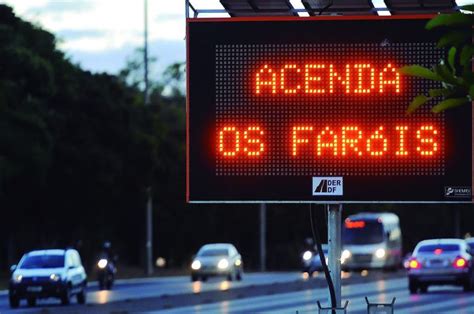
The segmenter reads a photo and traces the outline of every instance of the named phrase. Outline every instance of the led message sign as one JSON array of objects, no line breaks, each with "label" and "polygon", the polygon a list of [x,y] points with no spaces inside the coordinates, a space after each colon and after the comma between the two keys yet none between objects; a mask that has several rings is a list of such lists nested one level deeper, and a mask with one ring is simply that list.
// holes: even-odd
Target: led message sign
[{"label": "led message sign", "polygon": [[427,106],[410,115],[406,114],[407,106],[415,96],[438,87],[440,83],[400,75],[399,68],[406,65],[418,64],[430,67],[444,57],[445,51],[437,48],[437,34],[423,29],[428,17],[365,17],[352,19],[319,17],[304,19],[192,19],[188,21],[188,168],[187,195],[190,202],[400,202],[462,202],[471,200],[471,108],[467,106],[439,114],[433,114]]}]

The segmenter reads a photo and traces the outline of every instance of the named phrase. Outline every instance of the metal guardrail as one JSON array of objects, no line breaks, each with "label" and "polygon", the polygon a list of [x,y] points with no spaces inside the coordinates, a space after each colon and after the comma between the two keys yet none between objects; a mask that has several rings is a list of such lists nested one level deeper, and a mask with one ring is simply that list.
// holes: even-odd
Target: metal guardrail
[{"label": "metal guardrail", "polygon": [[[367,314],[393,314],[395,307],[394,307],[396,299],[394,296],[391,303],[370,303],[367,296],[365,298],[367,305]],[[338,307],[334,308],[330,307],[322,307],[320,301],[316,302],[318,306],[318,314],[347,314],[347,307],[349,302],[347,299],[343,307]],[[303,314],[307,312],[302,312],[297,310],[295,314]]]},{"label": "metal guardrail", "polygon": [[393,314],[394,312],[394,306],[396,299],[395,297],[393,298],[391,303],[370,303],[367,297],[365,297],[365,299],[367,303],[367,313],[370,314]]},{"label": "metal guardrail", "polygon": [[335,307],[337,308],[330,307],[322,307],[319,301],[317,301],[318,309],[318,313],[321,314],[346,314],[347,312],[347,307],[349,303],[350,302],[346,300],[346,301],[343,307]]}]

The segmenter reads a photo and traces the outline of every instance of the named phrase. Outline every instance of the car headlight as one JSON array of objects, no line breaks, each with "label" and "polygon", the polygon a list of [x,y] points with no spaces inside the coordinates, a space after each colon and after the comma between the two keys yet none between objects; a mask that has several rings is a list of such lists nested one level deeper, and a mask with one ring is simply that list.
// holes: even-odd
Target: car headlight
[{"label": "car headlight", "polygon": [[385,249],[381,248],[377,249],[375,252],[375,256],[380,259],[384,258],[386,254],[386,253]]},{"label": "car headlight", "polygon": [[51,274],[50,276],[50,280],[51,280],[55,282],[59,281],[61,278],[61,276],[57,274]]},{"label": "car headlight", "polygon": [[237,259],[235,262],[235,266],[241,266],[242,262],[240,259]]},{"label": "car headlight", "polygon": [[22,275],[14,275],[12,278],[15,283],[20,283],[22,281],[23,277]]},{"label": "car headlight", "polygon": [[108,264],[108,260],[106,259],[100,259],[98,263],[99,264],[97,264],[100,269],[104,269],[107,265]]},{"label": "car headlight", "polygon": [[305,251],[303,255],[303,260],[307,261],[311,259],[313,254],[312,253],[311,251]]},{"label": "car headlight", "polygon": [[192,269],[195,270],[199,270],[201,267],[202,266],[200,261],[198,260],[194,260],[191,266]]},{"label": "car headlight", "polygon": [[229,267],[229,263],[227,259],[221,259],[218,263],[218,268],[222,270],[223,269],[227,269]]},{"label": "car headlight", "polygon": [[351,253],[349,250],[345,249],[345,251],[344,249],[341,255],[341,259],[342,261],[346,260],[350,258],[352,254]]}]

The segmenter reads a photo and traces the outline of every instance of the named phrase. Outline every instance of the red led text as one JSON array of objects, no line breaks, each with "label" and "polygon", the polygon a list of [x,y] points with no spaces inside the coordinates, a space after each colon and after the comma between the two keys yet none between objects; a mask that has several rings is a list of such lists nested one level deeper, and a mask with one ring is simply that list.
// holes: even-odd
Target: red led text
[{"label": "red led text", "polygon": [[340,93],[360,95],[392,93],[400,93],[401,89],[400,79],[400,75],[396,68],[389,62],[382,68],[376,68],[369,63],[358,63],[346,64],[345,67],[336,68],[333,64],[319,63],[312,63],[301,65],[294,63],[289,63],[280,68],[275,68],[267,64],[262,66],[255,75],[255,94],[284,94],[289,95],[304,94],[311,95]]},{"label": "red led text", "polygon": [[[390,155],[400,158],[411,156],[429,157],[438,154],[440,149],[440,136],[438,128],[432,125],[411,126],[400,124],[388,128],[382,125],[370,130],[354,125],[345,125],[337,127],[328,126],[324,127],[316,127],[312,125],[295,125],[287,132],[290,137],[289,150],[289,155],[295,158],[304,155],[313,154],[315,158],[327,156],[345,158],[361,157],[366,156],[375,158]],[[271,134],[267,134],[262,127],[253,125],[241,128],[230,125],[220,128],[217,132],[217,153],[224,157],[232,157],[241,156],[258,157],[264,154],[267,149],[266,140],[270,140]]]},{"label": "red led text", "polygon": [[264,152],[264,144],[262,140],[264,133],[260,127],[256,126],[250,126],[246,129],[240,130],[233,126],[228,126],[220,130],[218,136],[218,152],[224,156],[230,157],[242,154],[249,156],[258,156]]},{"label": "red led text", "polygon": [[[388,130],[382,125],[374,130],[366,131],[355,125],[349,125],[336,128],[328,126],[320,130],[316,130],[313,126],[307,125],[293,126],[291,144],[293,157],[299,156],[302,149],[309,150],[313,150],[316,156],[363,156],[380,157],[390,153],[401,158],[410,154],[417,154],[423,156],[431,156],[437,154],[439,150],[439,132],[433,125],[423,125],[416,128],[410,128],[405,125],[398,125],[393,128],[395,130]],[[411,147],[417,150],[409,152],[407,146],[407,141],[410,141]]]}]

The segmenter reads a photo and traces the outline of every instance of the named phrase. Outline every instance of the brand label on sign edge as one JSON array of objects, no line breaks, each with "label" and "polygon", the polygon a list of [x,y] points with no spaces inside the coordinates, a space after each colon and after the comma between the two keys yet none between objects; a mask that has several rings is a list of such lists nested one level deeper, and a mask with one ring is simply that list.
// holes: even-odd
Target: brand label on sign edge
[{"label": "brand label on sign edge", "polygon": [[468,186],[445,186],[444,189],[444,197],[449,198],[462,198],[471,197],[472,195],[472,187]]}]

